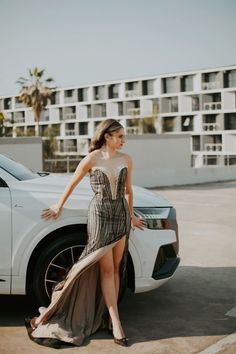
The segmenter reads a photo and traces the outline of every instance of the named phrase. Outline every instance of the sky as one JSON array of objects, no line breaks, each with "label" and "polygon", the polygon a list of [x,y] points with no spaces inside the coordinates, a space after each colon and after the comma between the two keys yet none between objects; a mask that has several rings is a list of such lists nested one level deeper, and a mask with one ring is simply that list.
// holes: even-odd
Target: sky
[{"label": "sky", "polygon": [[236,47],[235,43],[236,25],[235,17],[236,11],[236,0],[0,0],[0,95],[11,95],[19,93],[19,86],[15,81],[21,76],[26,77],[29,68],[39,67],[45,69],[45,77],[53,77],[57,87],[65,87],[96,83],[106,81],[158,75],[175,72],[202,69],[236,64]]}]

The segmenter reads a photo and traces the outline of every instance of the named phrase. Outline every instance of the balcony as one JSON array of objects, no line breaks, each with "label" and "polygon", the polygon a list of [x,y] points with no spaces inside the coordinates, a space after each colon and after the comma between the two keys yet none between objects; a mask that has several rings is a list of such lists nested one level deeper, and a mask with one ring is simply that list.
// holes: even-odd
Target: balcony
[{"label": "balcony", "polygon": [[60,151],[63,152],[77,152],[77,146],[62,146]]},{"label": "balcony", "polygon": [[135,115],[140,115],[141,111],[140,112],[140,108],[128,108],[127,111],[127,115],[130,115],[135,116],[133,115],[137,116]]},{"label": "balcony", "polygon": [[125,93],[125,97],[132,97],[141,96],[141,91],[137,89],[133,90],[127,90]]},{"label": "balcony", "polygon": [[19,117],[15,117],[14,119],[14,123],[25,123],[25,118],[23,117],[17,116]]},{"label": "balcony", "polygon": [[44,122],[49,121],[49,116],[42,116],[40,120],[40,122]]},{"label": "balcony", "polygon": [[220,143],[208,143],[204,144],[204,150],[206,151],[210,151],[214,152],[218,151],[222,151],[222,144]]},{"label": "balcony", "polygon": [[220,88],[220,81],[214,81],[210,82],[203,82],[202,85],[202,89],[205,90],[211,90]]},{"label": "balcony", "polygon": [[76,131],[71,129],[66,129],[65,132],[66,137],[67,136],[71,136],[76,135]]},{"label": "balcony", "polygon": [[220,102],[206,102],[208,103],[204,103],[204,110],[220,110],[222,107],[222,103]]},{"label": "balcony", "polygon": [[63,117],[63,120],[76,119],[76,113],[65,113]]},{"label": "balcony", "polygon": [[203,130],[206,131],[215,131],[219,129],[220,127],[219,123],[203,123]]},{"label": "balcony", "polygon": [[139,132],[139,127],[127,127],[126,129],[126,133],[129,134],[138,134]]}]

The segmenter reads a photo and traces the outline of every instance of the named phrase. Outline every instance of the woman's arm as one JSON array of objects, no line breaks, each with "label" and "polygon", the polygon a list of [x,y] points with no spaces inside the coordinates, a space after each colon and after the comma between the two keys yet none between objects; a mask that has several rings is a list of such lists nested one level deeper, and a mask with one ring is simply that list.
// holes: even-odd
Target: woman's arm
[{"label": "woman's arm", "polygon": [[74,173],[70,182],[65,189],[57,204],[50,207],[51,208],[44,209],[42,214],[41,217],[47,219],[47,220],[51,218],[52,216],[55,220],[58,217],[64,204],[76,186],[82,179],[87,173],[89,171],[93,164],[93,160],[94,154],[90,153],[80,161]]},{"label": "woman's arm", "polygon": [[131,178],[132,173],[132,169],[133,165],[132,164],[132,160],[130,156],[128,154],[127,156],[128,160],[127,161],[128,166],[127,173],[128,171],[127,175],[125,187],[125,196],[127,200],[129,207],[131,218],[134,216],[133,207],[133,198],[132,181],[132,176]]},{"label": "woman's arm", "polygon": [[135,229],[135,226],[142,230],[143,230],[143,228],[146,224],[145,220],[140,219],[142,218],[138,218],[134,215],[133,206],[133,199],[132,180],[132,170],[133,166],[131,157],[128,155],[126,155],[128,159],[127,161],[128,165],[128,170],[125,187],[125,196],[127,200],[129,207],[131,218],[131,220],[132,228]]}]

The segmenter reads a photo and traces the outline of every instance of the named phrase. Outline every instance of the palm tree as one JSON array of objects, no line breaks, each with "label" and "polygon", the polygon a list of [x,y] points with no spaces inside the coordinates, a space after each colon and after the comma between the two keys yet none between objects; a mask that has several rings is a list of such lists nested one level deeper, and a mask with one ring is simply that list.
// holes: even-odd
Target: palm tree
[{"label": "palm tree", "polygon": [[20,77],[16,82],[22,86],[19,93],[19,101],[23,103],[28,107],[32,108],[33,114],[34,114],[34,118],[37,124],[37,135],[39,135],[39,122],[42,111],[48,105],[48,101],[52,101],[53,93],[56,87],[49,87],[54,82],[53,78],[43,79],[44,69],[38,69],[36,66],[33,70],[29,69],[29,78]]},{"label": "palm tree", "polygon": [[1,138],[4,134],[4,120],[5,118],[3,112],[0,112],[0,136]]}]

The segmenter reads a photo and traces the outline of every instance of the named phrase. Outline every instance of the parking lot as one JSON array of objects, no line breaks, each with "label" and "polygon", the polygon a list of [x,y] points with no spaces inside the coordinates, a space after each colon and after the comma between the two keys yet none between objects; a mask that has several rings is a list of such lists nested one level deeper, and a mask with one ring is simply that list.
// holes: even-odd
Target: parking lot
[{"label": "parking lot", "polygon": [[[179,354],[202,353],[207,354],[218,353],[231,354],[236,353],[236,339],[233,333],[236,332],[236,226],[235,208],[236,204],[236,181],[199,185],[156,189],[155,192],[165,197],[176,207],[179,226],[181,262],[176,274],[160,288],[147,293],[133,294],[128,290],[124,299],[120,306],[120,314],[124,329],[130,340],[130,345],[127,349],[116,345],[106,332],[101,331],[92,337],[81,347],[62,349],[64,353],[91,353],[95,354],[128,353]],[[59,352],[55,349],[39,346],[29,340],[24,325],[24,319],[27,315],[32,313],[32,305],[25,296],[0,296],[0,354],[23,354],[43,353],[47,354]]]}]

